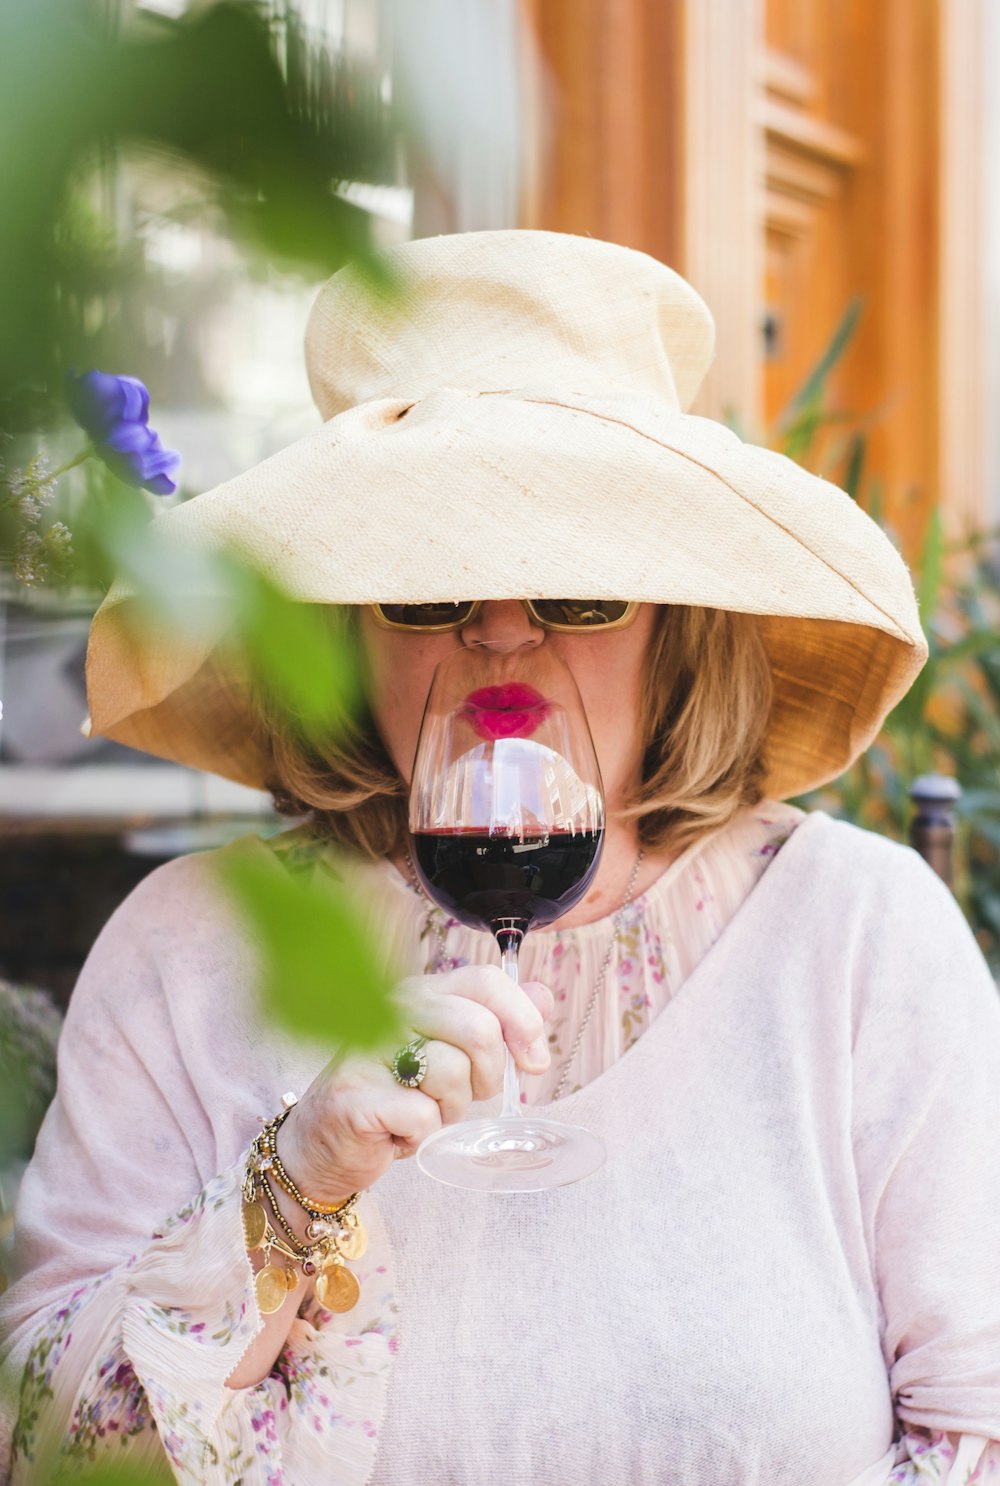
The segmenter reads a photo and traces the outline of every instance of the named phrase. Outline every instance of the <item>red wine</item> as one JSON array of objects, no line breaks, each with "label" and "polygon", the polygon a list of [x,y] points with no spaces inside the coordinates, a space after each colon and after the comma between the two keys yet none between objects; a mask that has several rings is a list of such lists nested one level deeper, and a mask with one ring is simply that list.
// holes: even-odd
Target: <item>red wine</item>
[{"label": "red wine", "polygon": [[458,830],[414,833],[412,837],[416,868],[430,897],[466,926],[497,932],[503,926],[524,933],[529,927],[547,924],[559,918],[582,899],[596,871],[604,832],[556,832],[524,838]]}]

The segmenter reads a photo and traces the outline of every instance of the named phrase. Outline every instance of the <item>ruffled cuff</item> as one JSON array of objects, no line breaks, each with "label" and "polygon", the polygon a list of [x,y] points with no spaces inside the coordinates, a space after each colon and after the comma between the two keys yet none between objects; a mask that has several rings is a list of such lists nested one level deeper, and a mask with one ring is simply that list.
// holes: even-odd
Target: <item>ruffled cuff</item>
[{"label": "ruffled cuff", "polygon": [[179,1481],[201,1483],[217,1420],[227,1401],[225,1383],[260,1328],[249,1258],[244,1247],[241,1216],[243,1159],[218,1176],[161,1229],[145,1249],[110,1271],[78,1287],[38,1319],[20,1352],[19,1404],[12,1442],[12,1472],[14,1481],[48,1480],[58,1456],[90,1461],[109,1446],[127,1443],[139,1454],[165,1449]]},{"label": "ruffled cuff", "polygon": [[187,1485],[306,1486],[321,1480],[360,1486],[370,1477],[395,1346],[395,1310],[386,1237],[375,1203],[362,1199],[370,1245],[365,1260],[352,1266],[361,1283],[361,1299],[353,1311],[336,1316],[313,1304],[309,1315],[294,1319],[284,1348],[267,1379],[246,1390],[225,1385],[261,1328],[250,1260],[245,1251],[241,1214],[243,1158],[211,1182],[197,1198],[156,1233],[146,1250],[75,1292],[35,1328],[23,1376],[20,1411],[14,1439],[14,1482],[48,1480],[58,1454],[91,1461],[107,1448],[127,1444],[136,1458],[161,1459],[165,1450],[176,1478]]},{"label": "ruffled cuff", "polygon": [[125,1267],[121,1345],[144,1392],[164,1448],[180,1482],[205,1480],[205,1462],[214,1455],[213,1440],[222,1413],[232,1396],[225,1384],[262,1327],[253,1284],[253,1269],[245,1247],[241,1214],[245,1157],[210,1182],[197,1198],[168,1222],[145,1251]]},{"label": "ruffled cuff", "polygon": [[338,1486],[362,1486],[371,1477],[387,1397],[389,1372],[397,1349],[396,1312],[386,1235],[376,1205],[369,1199],[362,1199],[362,1213],[370,1236],[366,1259],[351,1263],[361,1285],[360,1301],[352,1311],[334,1315],[313,1301],[307,1315],[295,1318],[285,1345],[267,1378],[250,1390],[230,1395],[218,1422],[213,1447],[213,1462],[232,1471],[209,1478],[249,1486],[270,1486],[279,1479],[291,1486],[310,1486],[316,1482],[336,1482]]}]

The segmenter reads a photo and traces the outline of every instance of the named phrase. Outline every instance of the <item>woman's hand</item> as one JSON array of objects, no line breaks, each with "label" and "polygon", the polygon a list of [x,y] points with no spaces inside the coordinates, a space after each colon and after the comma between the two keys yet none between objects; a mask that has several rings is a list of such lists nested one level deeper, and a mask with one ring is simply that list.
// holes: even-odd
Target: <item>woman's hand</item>
[{"label": "woman's hand", "polygon": [[550,1058],[544,1024],[553,1011],[553,995],[538,982],[516,986],[499,968],[479,966],[408,979],[397,989],[405,1023],[400,1045],[416,1035],[426,1037],[427,1074],[416,1089],[399,1085],[386,1061],[370,1055],[333,1060],[313,1082],[280,1128],[278,1143],[280,1158],[301,1192],[329,1203],[373,1184],[399,1156],[411,1156],[426,1136],[465,1117],[471,1101],[490,1098],[502,1089],[506,1043],[522,1071],[539,1074],[549,1066]]}]

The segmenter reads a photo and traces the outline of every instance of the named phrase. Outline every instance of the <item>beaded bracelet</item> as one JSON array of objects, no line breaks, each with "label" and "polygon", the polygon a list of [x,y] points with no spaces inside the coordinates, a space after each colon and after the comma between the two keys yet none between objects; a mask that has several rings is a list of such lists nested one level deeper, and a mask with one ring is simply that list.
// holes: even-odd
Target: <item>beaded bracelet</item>
[{"label": "beaded bracelet", "polygon": [[302,1264],[304,1274],[314,1273],[314,1263],[312,1268],[306,1268],[314,1259],[315,1244],[304,1244],[297,1236],[281,1212],[272,1188],[265,1177],[259,1176],[259,1190],[265,1199],[273,1220],[276,1222],[295,1251],[295,1256]]},{"label": "beaded bracelet", "polygon": [[279,1115],[264,1125],[258,1140],[261,1155],[266,1163],[262,1168],[269,1171],[285,1192],[315,1220],[319,1218],[332,1218],[337,1220],[354,1208],[361,1193],[355,1192],[333,1204],[324,1203],[301,1192],[284,1167],[277,1150],[277,1133],[296,1101],[295,1095],[284,1095],[285,1107]]},{"label": "beaded bracelet", "polygon": [[[278,1310],[297,1281],[294,1269],[270,1264],[272,1249],[300,1265],[305,1276],[316,1276],[316,1295],[322,1307],[342,1313],[354,1307],[361,1291],[357,1276],[345,1266],[345,1258],[359,1259],[367,1249],[367,1233],[355,1209],[361,1194],[356,1192],[336,1206],[309,1207],[276,1156],[275,1135],[296,1101],[294,1095],[283,1095],[284,1110],[274,1119],[266,1122],[251,1146],[243,1181],[243,1224],[248,1251],[263,1249],[264,1263],[254,1279],[259,1309],[266,1315]],[[308,1213],[307,1243],[301,1242],[280,1210],[268,1174]],[[281,1239],[269,1219],[264,1203],[284,1235]]]}]

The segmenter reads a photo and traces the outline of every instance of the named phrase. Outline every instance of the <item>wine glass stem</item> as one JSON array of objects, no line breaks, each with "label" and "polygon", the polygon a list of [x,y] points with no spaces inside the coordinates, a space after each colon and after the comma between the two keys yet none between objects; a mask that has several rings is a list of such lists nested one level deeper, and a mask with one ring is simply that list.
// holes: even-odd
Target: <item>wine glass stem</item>
[{"label": "wine glass stem", "polygon": [[[520,1094],[520,1076],[512,1054],[507,1047],[505,1055],[505,1066],[503,1096],[501,1118],[521,1117],[522,1113]],[[497,936],[501,952],[501,965],[504,972],[515,984],[519,984],[518,965],[518,954],[522,935],[514,930]]]}]

